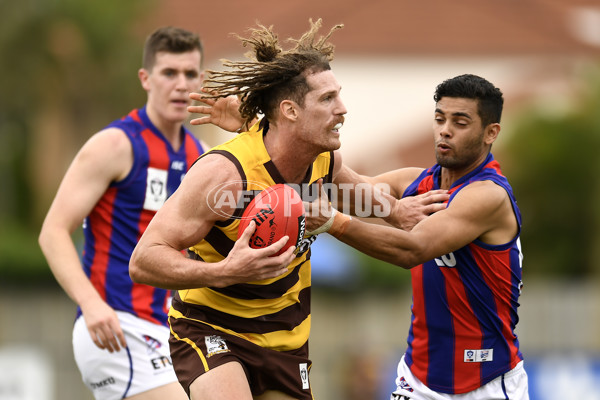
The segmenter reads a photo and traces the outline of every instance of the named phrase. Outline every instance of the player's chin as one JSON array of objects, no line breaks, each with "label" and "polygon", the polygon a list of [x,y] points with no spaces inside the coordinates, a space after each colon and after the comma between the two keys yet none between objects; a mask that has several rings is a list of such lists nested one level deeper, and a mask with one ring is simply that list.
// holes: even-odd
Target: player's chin
[{"label": "player's chin", "polygon": [[327,143],[327,150],[331,151],[339,149],[341,146],[341,141],[339,133],[332,133],[329,137]]},{"label": "player's chin", "polygon": [[183,114],[184,116],[188,114],[188,108],[191,104],[192,103],[178,102],[172,102],[168,108],[170,114],[174,116],[181,117]]},{"label": "player's chin", "polygon": [[190,117],[190,113],[186,110],[172,110],[168,113],[167,118],[167,119],[173,123],[179,123],[186,120],[186,119]]}]

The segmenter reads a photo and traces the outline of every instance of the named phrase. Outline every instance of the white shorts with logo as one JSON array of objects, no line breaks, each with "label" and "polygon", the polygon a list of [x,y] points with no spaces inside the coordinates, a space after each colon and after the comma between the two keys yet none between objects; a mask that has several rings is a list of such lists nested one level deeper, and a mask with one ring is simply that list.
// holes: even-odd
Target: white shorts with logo
[{"label": "white shorts with logo", "polygon": [[483,386],[473,391],[461,394],[449,394],[432,391],[413,375],[406,363],[405,364],[404,355],[398,365],[396,382],[397,388],[391,395],[390,400],[488,400],[492,399],[505,400],[529,400],[528,389],[528,380],[527,375],[523,367],[523,361],[519,362],[515,368],[489,382]]},{"label": "white shorts with logo", "polygon": [[93,393],[96,400],[106,400],[121,399],[153,389],[177,381],[172,365],[169,349],[169,328],[139,318],[129,313],[116,311],[127,342],[127,348],[111,353],[96,346],[90,336],[83,317],[77,318],[73,331],[73,346],[75,360],[82,375],[83,381]]}]

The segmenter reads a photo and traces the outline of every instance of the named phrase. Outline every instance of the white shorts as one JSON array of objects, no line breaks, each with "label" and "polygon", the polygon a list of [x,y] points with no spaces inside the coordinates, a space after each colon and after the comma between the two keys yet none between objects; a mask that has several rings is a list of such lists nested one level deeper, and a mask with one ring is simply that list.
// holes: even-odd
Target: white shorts
[{"label": "white shorts", "polygon": [[414,400],[487,400],[491,399],[508,400],[529,400],[528,389],[528,380],[527,375],[523,367],[523,361],[519,362],[515,368],[491,381],[481,387],[470,392],[459,394],[449,394],[432,391],[413,375],[404,360],[404,355],[398,365],[398,374],[396,380],[397,389],[391,395],[390,400],[403,400],[407,399]]},{"label": "white shorts", "polygon": [[77,318],[73,331],[73,346],[75,360],[82,375],[83,382],[93,393],[96,400],[111,400],[121,399],[153,389],[177,381],[172,365],[169,349],[169,328],[143,320],[129,313],[116,311],[127,342],[127,348],[111,353],[96,346],[90,336],[83,317]]}]

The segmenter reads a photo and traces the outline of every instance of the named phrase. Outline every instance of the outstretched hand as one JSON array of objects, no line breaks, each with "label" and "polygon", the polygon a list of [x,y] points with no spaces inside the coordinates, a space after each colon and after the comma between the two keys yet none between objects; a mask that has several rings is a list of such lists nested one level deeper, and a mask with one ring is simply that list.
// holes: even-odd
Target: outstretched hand
[{"label": "outstretched hand", "polygon": [[428,216],[434,213],[442,210],[446,208],[449,195],[446,190],[439,189],[427,192],[423,194],[405,197],[394,202],[389,217],[385,217],[385,221],[398,228],[409,231],[419,222]]},{"label": "outstretched hand", "polygon": [[217,284],[212,286],[219,287],[223,287],[235,284],[256,281],[278,277],[288,271],[288,267],[295,258],[295,246],[292,246],[280,255],[274,256],[278,251],[282,249],[289,239],[289,237],[285,236],[273,244],[263,248],[254,249],[249,246],[249,241],[256,228],[256,224],[253,220],[244,231],[240,237],[235,243],[224,262],[224,267],[220,269],[221,275]]},{"label": "outstretched hand", "polygon": [[245,122],[239,112],[240,101],[238,97],[234,95],[220,98],[211,98],[206,95],[213,95],[210,90],[206,88],[201,88],[202,93],[195,93],[193,92],[189,94],[190,99],[203,103],[205,105],[196,105],[188,107],[188,112],[195,114],[208,114],[205,116],[196,118],[191,120],[189,124],[196,125],[212,124],[230,132],[236,132]]}]

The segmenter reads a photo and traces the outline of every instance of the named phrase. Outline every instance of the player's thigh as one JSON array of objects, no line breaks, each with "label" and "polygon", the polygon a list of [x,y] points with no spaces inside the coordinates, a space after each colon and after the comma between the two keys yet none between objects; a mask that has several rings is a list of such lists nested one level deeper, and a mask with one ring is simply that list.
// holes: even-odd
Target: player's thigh
[{"label": "player's thigh", "polygon": [[172,382],[174,383],[167,384],[151,390],[128,397],[125,399],[132,400],[187,400],[188,396],[187,395],[179,383],[180,382]]},{"label": "player's thigh", "polygon": [[252,395],[245,372],[241,365],[237,362],[231,361],[212,369],[201,375],[192,382],[190,386],[190,396],[191,400],[229,400],[233,399],[240,400],[252,400]]},{"label": "player's thigh", "polygon": [[[82,376],[84,382],[92,392],[97,400],[105,400],[117,398],[160,399],[168,398],[181,399],[187,399],[185,393],[179,384],[171,364],[168,341],[168,328],[144,321],[128,313],[117,312],[121,326],[127,341],[127,347],[112,353],[97,347],[91,339],[82,316],[78,318],[73,328],[73,346],[75,359]],[[159,393],[167,393],[167,397],[154,395],[155,391]]]}]

